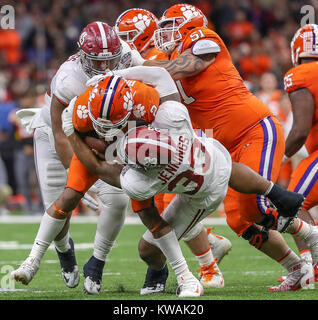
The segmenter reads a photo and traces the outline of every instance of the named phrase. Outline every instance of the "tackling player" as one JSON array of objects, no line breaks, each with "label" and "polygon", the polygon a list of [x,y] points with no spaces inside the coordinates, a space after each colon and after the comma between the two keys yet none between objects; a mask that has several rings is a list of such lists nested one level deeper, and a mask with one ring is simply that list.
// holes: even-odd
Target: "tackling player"
[{"label": "tackling player", "polygon": [[[168,60],[169,56],[161,50],[159,50],[154,46],[153,35],[158,28],[158,20],[154,14],[147,10],[139,8],[134,8],[125,11],[117,18],[114,29],[120,38],[128,43],[139,52],[144,59],[151,60]],[[165,272],[159,273],[148,268],[145,282],[141,291],[142,294],[157,292],[164,289],[168,269],[165,268]],[[216,235],[205,229],[204,230],[206,231],[214,256],[219,264],[225,255],[231,250],[232,246],[230,241],[224,237]],[[159,213],[162,213],[167,207],[173,198],[175,194],[167,193],[162,193],[155,196],[155,202]],[[202,283],[206,286],[214,276],[214,266],[211,264],[211,273],[205,266],[201,268],[202,278]],[[196,257],[200,260],[200,255]],[[200,252],[204,253],[205,249]]]},{"label": "tackling player", "polygon": [[[30,126],[34,128],[35,154],[38,178],[46,211],[43,215],[39,229],[29,256],[18,269],[12,272],[12,277],[26,285],[31,281],[38,269],[42,258],[50,243],[55,239],[55,244],[61,264],[63,279],[67,286],[72,288],[77,286],[79,282],[79,273],[75,257],[73,242],[69,236],[68,230],[71,212],[77,205],[87,190],[83,193],[75,189],[68,188],[64,191],[70,165],[73,154],[72,148],[63,132],[62,127],[61,113],[73,98],[87,89],[86,82],[94,75],[104,73],[115,68],[127,67],[131,65],[132,55],[129,45],[119,39],[115,32],[108,24],[100,22],[93,22],[86,26],[81,32],[78,43],[79,51],[62,64],[53,78],[49,89],[45,97],[46,104],[34,118]],[[84,267],[84,290],[89,293],[97,293],[100,289],[99,282],[106,259],[123,224],[129,199],[122,191],[106,184],[98,180],[95,185],[97,189],[97,194],[103,205],[98,220],[97,229],[94,242],[94,253]],[[57,207],[55,201],[63,193],[64,207]],[[82,184],[81,177],[73,175],[73,182],[78,186]],[[48,214],[50,206],[54,208],[54,214]],[[93,206],[98,207],[94,199],[90,198]],[[83,113],[83,117],[87,116]]]},{"label": "tackling player", "polygon": [[[170,61],[144,61],[143,65],[154,66],[160,66],[166,68],[176,82],[183,102],[187,107],[192,121],[196,127],[203,129],[213,129],[213,136],[225,146],[230,153],[233,161],[245,164],[268,180],[277,180],[284,151],[284,135],[280,124],[267,107],[246,88],[241,77],[234,66],[228,50],[220,37],[213,31],[206,28],[207,20],[200,10],[191,5],[183,4],[177,4],[166,10],[159,22],[159,29],[155,31],[154,38],[156,47],[170,54]],[[292,290],[299,282],[302,275],[295,275],[295,266],[299,266],[298,256],[289,248],[281,235],[270,228],[276,221],[277,211],[270,207],[265,197],[259,195],[241,194],[230,188],[224,202],[228,225],[240,236],[249,241],[249,243],[279,263],[288,270],[288,277],[282,286],[268,289],[278,291]],[[256,224],[263,226],[261,231]]]},{"label": "tackling player", "polygon": [[[183,105],[175,101],[169,100],[160,105],[150,129],[146,127],[131,130],[117,143],[117,153],[122,161],[129,164],[124,170],[118,165],[113,166],[99,160],[82,141],[72,127],[74,108],[72,103],[63,113],[63,128],[70,140],[77,156],[89,170],[100,178],[115,186],[123,188],[128,195],[139,202],[135,207],[140,217],[149,230],[144,235],[139,246],[141,256],[151,267],[160,269],[165,262],[158,249],[162,250],[170,263],[177,277],[179,286],[184,287],[188,296],[196,296],[200,291],[197,283],[189,271],[178,247],[175,236],[168,223],[173,227],[179,239],[193,230],[196,224],[212,211],[216,209],[225,196],[228,182],[237,191],[247,193],[257,193],[268,197],[278,209],[278,227],[280,231],[296,232],[299,237],[305,238],[310,247],[317,249],[318,244],[317,230],[296,218],[293,223],[293,218],[304,198],[298,194],[289,192],[266,180],[246,166],[238,163],[231,163],[230,155],[223,146],[213,139],[202,139],[196,136],[192,127],[188,112]],[[161,192],[169,192],[183,195],[174,198],[171,204],[160,217],[152,203],[152,197]],[[150,68],[136,67],[114,73],[133,77],[138,75],[149,82],[156,69],[150,70],[144,70]],[[159,148],[165,149],[168,153],[167,162],[160,163]],[[296,289],[306,285],[306,280],[310,280],[313,275],[307,273],[297,285]],[[170,130],[168,136],[151,140],[162,129]],[[158,77],[153,76],[153,87],[157,83]],[[99,92],[99,84],[95,84],[95,91]],[[298,257],[298,264],[304,265]],[[301,223],[306,227],[299,229]],[[147,133],[140,133],[144,128]],[[178,160],[175,164],[171,159]],[[299,276],[302,271],[298,270]]]}]

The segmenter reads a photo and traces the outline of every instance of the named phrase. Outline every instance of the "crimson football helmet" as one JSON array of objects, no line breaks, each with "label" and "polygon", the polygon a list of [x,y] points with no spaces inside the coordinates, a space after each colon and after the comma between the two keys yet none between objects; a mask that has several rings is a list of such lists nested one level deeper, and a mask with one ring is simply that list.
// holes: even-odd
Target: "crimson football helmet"
[{"label": "crimson football helmet", "polygon": [[104,76],[90,91],[88,102],[88,112],[89,116],[92,121],[94,129],[98,135],[105,138],[105,140],[110,140],[115,136],[119,134],[121,130],[125,127],[130,116],[134,103],[132,90],[126,80],[120,77],[112,75],[114,76]]},{"label": "crimson football helmet", "polygon": [[158,20],[156,16],[148,10],[138,8],[134,8],[125,11],[117,18],[114,29],[120,38],[133,46],[133,48],[140,52],[140,53],[147,49],[153,42],[153,35],[155,31],[158,27]]},{"label": "crimson football helmet", "polygon": [[98,74],[102,74],[114,69],[115,69],[121,58],[122,48],[120,40],[113,28],[106,23],[97,21],[89,24],[83,29],[79,37],[78,44],[81,56],[81,62],[85,72],[90,77]]},{"label": "crimson football helmet", "polygon": [[299,59],[309,57],[314,58],[318,58],[318,24],[307,24],[297,30],[291,42],[291,56],[293,65],[296,66],[299,64]]},{"label": "crimson football helmet", "polygon": [[175,146],[167,130],[154,128],[150,126],[141,126],[128,130],[126,133],[121,139],[118,145],[117,150],[118,156],[122,162],[137,168],[148,169],[159,167],[169,164],[176,152]]},{"label": "crimson football helmet", "polygon": [[188,32],[192,29],[198,27],[206,27],[208,23],[207,19],[201,10],[192,5],[186,4],[177,4],[172,6],[165,11],[163,15],[160,19],[158,23],[159,27],[154,33],[154,41],[156,48],[165,52],[170,53],[173,51],[180,41],[183,41]]}]

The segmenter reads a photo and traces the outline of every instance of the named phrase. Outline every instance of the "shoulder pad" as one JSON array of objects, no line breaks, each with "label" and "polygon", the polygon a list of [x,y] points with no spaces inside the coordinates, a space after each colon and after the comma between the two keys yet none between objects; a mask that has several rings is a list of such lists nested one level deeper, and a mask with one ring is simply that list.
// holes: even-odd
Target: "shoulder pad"
[{"label": "shoulder pad", "polygon": [[194,55],[198,55],[212,53],[218,53],[221,51],[220,47],[215,41],[207,39],[199,39],[192,47],[192,52]]}]

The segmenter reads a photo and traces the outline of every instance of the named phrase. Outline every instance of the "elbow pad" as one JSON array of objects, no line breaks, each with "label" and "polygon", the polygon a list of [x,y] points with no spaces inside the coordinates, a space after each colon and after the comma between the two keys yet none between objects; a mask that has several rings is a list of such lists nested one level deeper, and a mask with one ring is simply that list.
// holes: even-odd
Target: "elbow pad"
[{"label": "elbow pad", "polygon": [[192,47],[192,54],[195,55],[199,55],[213,53],[217,54],[218,53],[221,51],[220,46],[215,42],[211,40],[207,39],[200,39],[202,40],[198,40]]}]

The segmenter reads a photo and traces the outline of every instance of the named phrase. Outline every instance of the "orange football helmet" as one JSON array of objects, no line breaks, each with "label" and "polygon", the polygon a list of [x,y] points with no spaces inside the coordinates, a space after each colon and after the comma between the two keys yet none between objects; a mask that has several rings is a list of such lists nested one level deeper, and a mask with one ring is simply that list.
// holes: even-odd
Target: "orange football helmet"
[{"label": "orange football helmet", "polygon": [[[158,23],[159,27],[154,33],[154,41],[156,48],[165,52],[170,53],[174,50],[178,43],[183,40],[188,32],[192,29],[198,27],[206,27],[208,23],[207,19],[201,10],[192,5],[186,4],[177,4],[172,6],[164,12]],[[165,25],[170,24],[167,26]]]},{"label": "orange football helmet", "polygon": [[89,116],[92,121],[95,131],[101,136],[108,140],[119,134],[121,130],[125,127],[130,116],[134,103],[132,90],[126,80],[120,77],[112,75],[114,76],[105,76],[94,86],[90,92],[88,103]]},{"label": "orange football helmet", "polygon": [[293,38],[291,42],[291,57],[293,65],[296,66],[299,64],[299,59],[302,58],[309,57],[318,58],[318,24],[308,24],[298,29]]},{"label": "orange football helmet", "polygon": [[115,30],[118,36],[133,46],[133,48],[141,53],[151,45],[153,38],[154,31],[158,29],[158,20],[156,16],[148,10],[138,8],[135,8],[124,11],[117,19],[115,25]]}]

